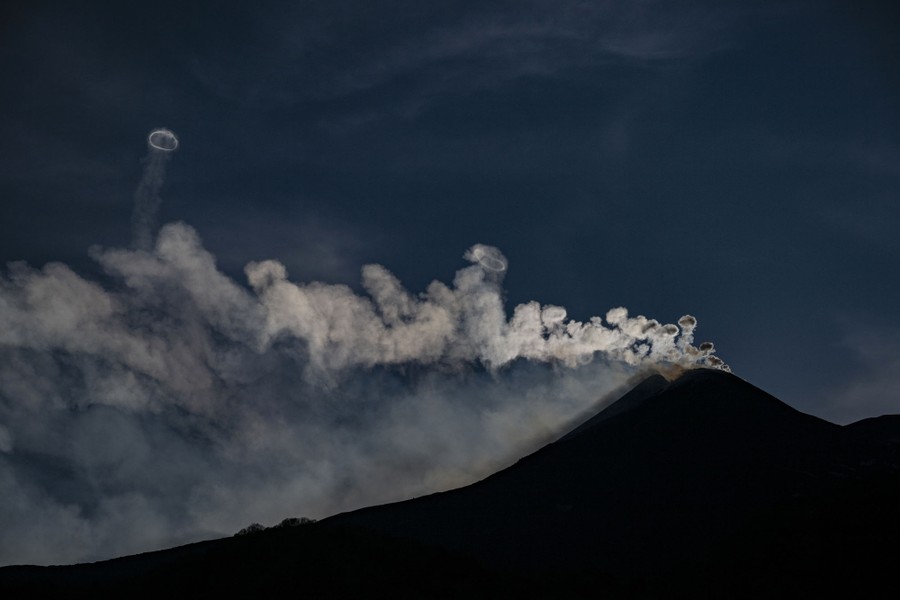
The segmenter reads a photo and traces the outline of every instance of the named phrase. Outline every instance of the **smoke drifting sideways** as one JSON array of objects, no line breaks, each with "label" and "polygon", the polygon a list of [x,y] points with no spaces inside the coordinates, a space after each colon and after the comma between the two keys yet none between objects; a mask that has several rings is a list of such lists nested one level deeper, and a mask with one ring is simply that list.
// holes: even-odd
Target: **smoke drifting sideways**
[{"label": "smoke drifting sideways", "polygon": [[[107,274],[103,284],[85,279],[60,262],[38,269],[14,262],[0,279],[0,548],[0,563],[61,563],[93,560],[230,534],[252,522],[275,523],[288,516],[321,517],[362,506],[402,499],[469,483],[507,465],[595,411],[615,389],[646,371],[703,366],[724,368],[709,344],[693,345],[696,318],[685,316],[676,324],[665,324],[615,308],[584,323],[569,319],[563,307],[527,302],[506,315],[501,284],[508,263],[497,248],[473,245],[451,284],[433,281],[423,293],[412,294],[382,265],[362,268],[362,295],[343,285],[292,282],[282,264],[272,259],[246,265],[247,286],[223,275],[191,226],[178,223],[164,226],[150,249],[93,249],[92,256]],[[155,193],[166,154],[150,154],[146,193]]]},{"label": "smoke drifting sideways", "polygon": [[165,179],[166,165],[172,154],[179,147],[179,141],[173,132],[165,128],[159,128],[150,132],[147,138],[147,154],[143,160],[144,170],[135,195],[132,219],[132,245],[135,249],[148,251],[152,249],[158,211],[161,203],[160,191]]}]

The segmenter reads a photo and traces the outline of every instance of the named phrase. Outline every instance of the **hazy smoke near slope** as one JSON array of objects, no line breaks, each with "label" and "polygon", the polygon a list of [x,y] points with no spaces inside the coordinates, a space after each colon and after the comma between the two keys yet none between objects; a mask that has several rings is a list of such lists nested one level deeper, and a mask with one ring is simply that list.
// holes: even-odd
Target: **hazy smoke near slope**
[{"label": "hazy smoke near slope", "polygon": [[564,308],[530,302],[505,313],[501,285],[507,264],[499,249],[477,245],[465,254],[475,264],[459,269],[451,286],[435,281],[422,294],[412,294],[383,266],[369,264],[362,270],[363,297],[344,285],[291,283],[283,266],[275,260],[248,264],[248,289],[219,272],[193,229],[181,223],[164,226],[152,251],[113,249],[91,251],[111,280],[105,287],[82,278],[63,264],[52,263],[39,270],[15,262],[0,280],[0,537],[0,564],[70,562],[101,558],[235,532],[252,521],[272,523],[292,514],[319,517],[359,506],[413,496],[470,482],[509,462],[598,405],[603,396],[643,369],[720,365],[711,344],[692,345],[696,319],[686,315],[675,325],[664,325],[618,308],[584,323],[567,320]]}]

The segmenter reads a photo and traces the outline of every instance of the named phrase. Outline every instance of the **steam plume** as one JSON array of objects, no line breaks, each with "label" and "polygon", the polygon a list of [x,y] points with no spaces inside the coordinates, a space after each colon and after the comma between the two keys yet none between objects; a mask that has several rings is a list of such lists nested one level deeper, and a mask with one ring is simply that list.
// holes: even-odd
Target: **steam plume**
[{"label": "steam plume", "polygon": [[194,230],[182,223],[164,226],[151,250],[95,249],[91,254],[110,278],[106,287],[83,278],[61,263],[51,263],[39,270],[15,262],[0,279],[0,546],[0,564],[90,560],[231,533],[254,521],[273,523],[292,515],[316,517],[465,484],[505,465],[598,408],[603,398],[640,371],[713,365],[712,344],[693,346],[696,319],[684,316],[677,327],[616,309],[582,323],[567,318],[565,309],[530,301],[505,314],[501,284],[508,263],[498,249],[479,245],[465,253],[472,264],[461,268],[450,285],[436,281],[420,294],[411,293],[382,265],[362,268],[363,296],[342,285],[291,282],[283,264],[272,260],[246,265],[247,287],[222,274]]}]

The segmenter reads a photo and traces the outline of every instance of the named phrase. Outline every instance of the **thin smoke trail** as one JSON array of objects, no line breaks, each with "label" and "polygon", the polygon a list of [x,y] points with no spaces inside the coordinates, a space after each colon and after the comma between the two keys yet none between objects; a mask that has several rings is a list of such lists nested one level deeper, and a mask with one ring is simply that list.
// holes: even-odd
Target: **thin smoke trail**
[{"label": "thin smoke trail", "polygon": [[149,134],[147,143],[148,152],[143,161],[144,169],[134,197],[134,206],[132,216],[132,246],[137,250],[149,251],[152,247],[158,212],[161,201],[160,191],[165,179],[166,165],[170,158],[172,153],[178,146],[178,141],[174,133],[166,129],[156,129]]}]

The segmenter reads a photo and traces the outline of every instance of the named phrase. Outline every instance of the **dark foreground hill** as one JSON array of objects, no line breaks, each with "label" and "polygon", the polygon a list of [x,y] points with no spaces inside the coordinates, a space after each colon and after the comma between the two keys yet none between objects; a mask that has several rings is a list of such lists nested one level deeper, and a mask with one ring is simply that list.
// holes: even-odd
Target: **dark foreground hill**
[{"label": "dark foreground hill", "polygon": [[696,597],[812,597],[840,592],[857,597],[898,597],[900,583],[895,575],[900,551],[900,417],[883,417],[841,427],[799,412],[736,377],[719,371],[695,370],[670,383],[658,375],[650,378],[568,435],[485,480],[457,490],[339,515],[315,524],[275,530],[93,564],[64,567],[12,567],[0,569],[0,593],[22,596],[218,595],[255,597],[282,592],[317,597]]}]

